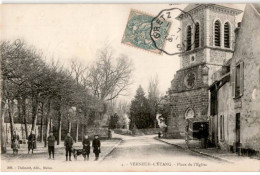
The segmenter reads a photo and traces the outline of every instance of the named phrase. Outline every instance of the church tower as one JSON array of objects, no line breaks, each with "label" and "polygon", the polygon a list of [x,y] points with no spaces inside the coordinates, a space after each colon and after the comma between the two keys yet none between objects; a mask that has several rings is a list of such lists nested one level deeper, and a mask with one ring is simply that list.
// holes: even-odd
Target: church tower
[{"label": "church tower", "polygon": [[181,39],[185,46],[185,50],[181,57],[180,62],[181,68],[176,73],[169,89],[168,93],[171,106],[171,114],[168,118],[167,123],[168,123],[166,136],[175,138],[180,137],[180,133],[185,131],[186,119],[191,118],[196,118],[200,120],[207,120],[208,114],[209,91],[208,90],[209,85],[212,84],[212,77],[213,73],[220,69],[226,61],[232,57],[234,49],[235,33],[234,31],[237,26],[236,18],[242,11],[227,5],[209,4],[190,4],[184,9],[185,13],[180,14],[177,18],[180,22],[181,30]]}]

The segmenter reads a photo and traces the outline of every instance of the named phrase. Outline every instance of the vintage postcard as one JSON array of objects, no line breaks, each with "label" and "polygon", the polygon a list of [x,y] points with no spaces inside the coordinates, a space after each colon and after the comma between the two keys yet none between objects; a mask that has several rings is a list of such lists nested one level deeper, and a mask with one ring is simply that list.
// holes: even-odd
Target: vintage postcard
[{"label": "vintage postcard", "polygon": [[0,10],[1,16],[0,41],[1,63],[1,172],[146,172],[170,172],[177,171],[194,172],[209,171],[213,172],[226,171],[238,172],[245,171],[260,171],[260,8],[260,4],[216,4],[2,4]]}]

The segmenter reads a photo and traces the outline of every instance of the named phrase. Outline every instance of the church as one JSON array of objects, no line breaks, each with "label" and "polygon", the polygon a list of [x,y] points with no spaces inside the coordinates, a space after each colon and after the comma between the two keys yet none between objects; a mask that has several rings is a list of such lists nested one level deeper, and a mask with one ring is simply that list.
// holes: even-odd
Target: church
[{"label": "church", "polygon": [[226,5],[212,4],[190,4],[183,10],[188,13],[182,13],[176,18],[179,20],[182,31],[181,36],[182,43],[186,43],[185,52],[180,55],[180,68],[175,74],[170,87],[167,93],[171,109],[171,113],[167,119],[167,127],[166,138],[181,138],[181,133],[185,133],[186,120],[189,118],[195,118],[201,120],[208,120],[209,105],[210,97],[209,85],[213,84],[212,75],[226,65],[226,62],[232,58],[234,50],[235,40],[235,30],[238,24],[236,17],[243,12],[242,11]]}]

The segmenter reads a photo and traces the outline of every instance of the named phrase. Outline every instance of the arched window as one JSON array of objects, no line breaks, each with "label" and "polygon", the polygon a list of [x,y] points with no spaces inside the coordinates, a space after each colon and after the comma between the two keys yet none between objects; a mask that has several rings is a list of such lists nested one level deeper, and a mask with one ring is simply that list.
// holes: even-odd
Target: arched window
[{"label": "arched window", "polygon": [[191,50],[191,28],[190,24],[187,28],[187,34],[186,38],[187,42],[187,51]]},{"label": "arched window", "polygon": [[220,22],[217,20],[215,23],[215,46],[221,46],[221,35],[220,37],[221,33],[221,29]]},{"label": "arched window", "polygon": [[227,21],[224,25],[224,47],[226,48],[230,48],[230,26],[228,22]]},{"label": "arched window", "polygon": [[198,48],[200,45],[200,27],[198,21],[195,25],[195,48]]}]

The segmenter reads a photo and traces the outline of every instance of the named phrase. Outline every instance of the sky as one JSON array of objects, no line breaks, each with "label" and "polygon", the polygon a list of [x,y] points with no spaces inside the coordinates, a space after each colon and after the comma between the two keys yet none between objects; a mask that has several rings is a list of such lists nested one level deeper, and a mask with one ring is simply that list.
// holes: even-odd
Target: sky
[{"label": "sky", "polygon": [[[102,48],[108,44],[118,55],[122,53],[126,55],[132,60],[134,65],[133,79],[133,84],[129,87],[128,94],[124,99],[128,101],[134,97],[136,90],[140,84],[147,93],[149,80],[157,75],[159,79],[159,88],[162,94],[165,94],[170,85],[175,73],[179,68],[180,57],[178,55],[170,56],[165,54],[161,55],[123,44],[121,42],[127,22],[130,10],[133,9],[155,16],[163,9],[172,8],[173,6],[168,4],[104,4],[55,4],[30,4],[32,5],[25,4],[21,5],[3,5],[1,9],[2,13],[1,22],[1,36],[2,40],[8,40],[12,41],[19,38],[23,40],[27,43],[42,51],[49,62],[52,58],[59,59],[61,63],[67,65],[71,59],[76,58],[88,66],[94,61],[97,56],[97,50]],[[187,4],[176,4],[174,6],[183,9]]]}]

